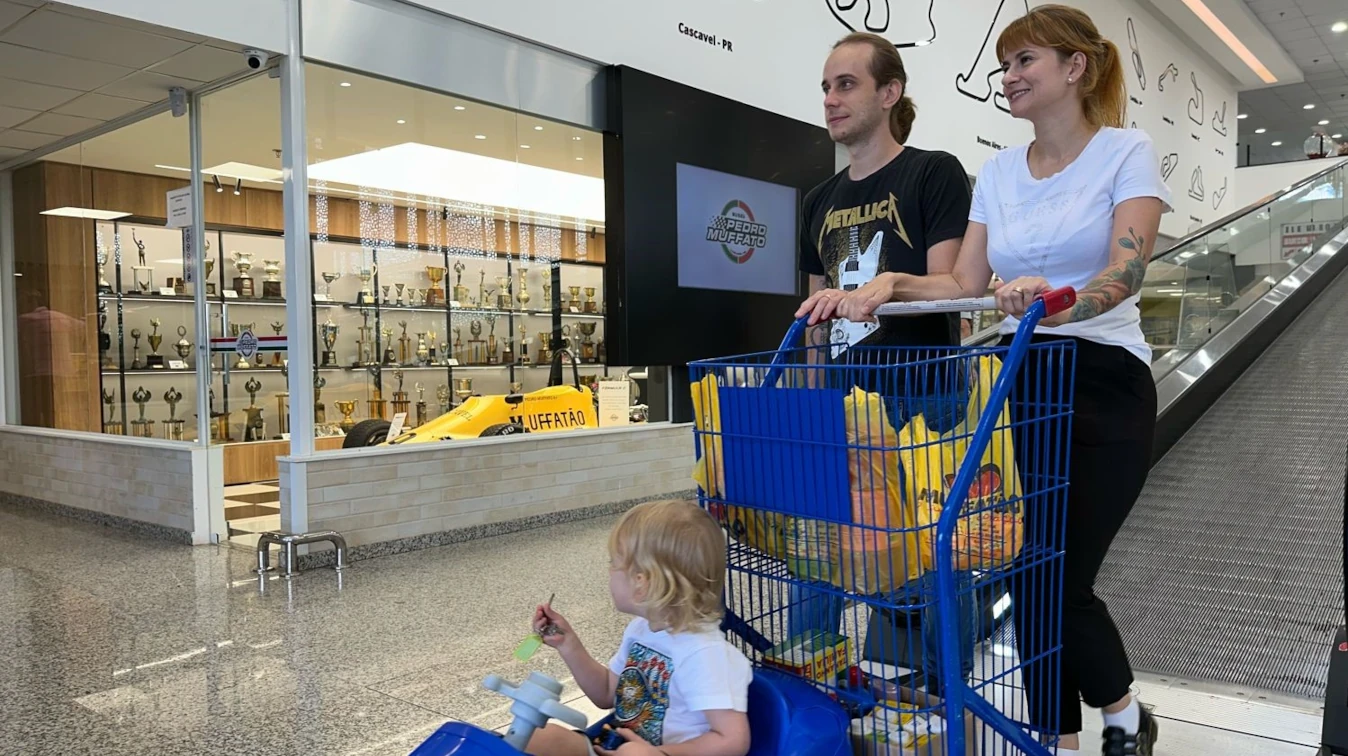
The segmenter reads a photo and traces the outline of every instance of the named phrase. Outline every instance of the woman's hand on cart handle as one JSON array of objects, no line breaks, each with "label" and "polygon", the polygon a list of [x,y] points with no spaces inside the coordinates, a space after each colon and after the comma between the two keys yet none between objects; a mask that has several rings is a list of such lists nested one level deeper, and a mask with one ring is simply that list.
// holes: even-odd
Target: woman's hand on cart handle
[{"label": "woman's hand on cart handle", "polygon": [[1046,308],[1046,314],[1039,324],[1048,327],[1057,326],[1069,322],[1072,308],[1076,301],[1076,293],[1071,287],[1056,289],[1046,280],[1040,277],[1021,277],[1006,283],[996,289],[995,298],[998,309],[1013,317],[1023,318],[1030,305],[1039,300],[1043,300]]}]

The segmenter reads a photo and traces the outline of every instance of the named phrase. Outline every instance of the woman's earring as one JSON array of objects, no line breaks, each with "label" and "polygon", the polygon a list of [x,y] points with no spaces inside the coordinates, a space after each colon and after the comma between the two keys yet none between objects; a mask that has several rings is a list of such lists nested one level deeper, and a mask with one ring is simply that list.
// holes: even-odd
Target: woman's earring
[{"label": "woman's earring", "polygon": [[1067,80],[1069,84],[1074,83],[1074,79],[1070,77]]}]

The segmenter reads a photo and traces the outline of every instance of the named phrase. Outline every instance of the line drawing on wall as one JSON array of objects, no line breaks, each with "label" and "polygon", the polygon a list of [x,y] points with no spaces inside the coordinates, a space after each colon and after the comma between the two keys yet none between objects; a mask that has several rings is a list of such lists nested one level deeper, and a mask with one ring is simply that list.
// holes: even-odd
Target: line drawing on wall
[{"label": "line drawing on wall", "polygon": [[986,102],[992,99],[995,106],[1004,112],[1011,112],[1002,92],[996,91],[994,96],[993,77],[1002,75],[1002,65],[996,54],[995,37],[1014,19],[1028,13],[1028,0],[999,0],[988,24],[988,30],[968,71],[956,76],[956,88],[959,93],[981,102]]},{"label": "line drawing on wall", "polygon": [[1213,116],[1212,127],[1215,132],[1224,137],[1229,133],[1225,122],[1228,104],[1226,101],[1223,101],[1221,110],[1214,112]]},{"label": "line drawing on wall", "polygon": [[837,21],[849,31],[864,31],[882,35],[897,48],[907,48],[929,45],[936,40],[936,29],[934,19],[934,0],[825,0],[829,10]]},{"label": "line drawing on wall", "polygon": [[1138,44],[1134,21],[1132,17],[1128,17],[1127,22],[1127,33],[1128,41],[1131,52],[1132,61],[1139,84],[1142,90],[1146,91],[1146,77],[1143,63]]},{"label": "line drawing on wall", "polygon": [[1163,157],[1161,165],[1161,172],[1163,179],[1168,181],[1170,177],[1178,166],[1179,158],[1178,153],[1171,152]]},{"label": "line drawing on wall", "polygon": [[1203,125],[1205,116],[1204,105],[1204,95],[1198,84],[1196,77],[1196,73],[1191,72],[1190,78],[1195,94],[1189,99],[1188,108],[1188,117],[1196,124]]},{"label": "line drawing on wall", "polygon": [[1162,74],[1158,80],[1158,91],[1165,91],[1165,82],[1168,77],[1172,82],[1178,80],[1179,70],[1175,63],[1170,63]]},{"label": "line drawing on wall", "polygon": [[1228,185],[1227,179],[1224,177],[1222,187],[1213,193],[1213,201],[1212,205],[1214,210],[1218,209],[1222,203],[1227,193]]},{"label": "line drawing on wall", "polygon": [[1205,199],[1205,193],[1203,183],[1203,174],[1201,166],[1196,166],[1191,176],[1191,185],[1188,193],[1190,197],[1200,202]]}]

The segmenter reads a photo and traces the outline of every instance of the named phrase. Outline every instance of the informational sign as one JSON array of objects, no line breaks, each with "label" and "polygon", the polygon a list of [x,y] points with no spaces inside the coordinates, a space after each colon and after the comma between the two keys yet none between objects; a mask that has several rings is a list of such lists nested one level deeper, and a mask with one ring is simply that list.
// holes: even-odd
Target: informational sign
[{"label": "informational sign", "polygon": [[1339,222],[1333,221],[1286,223],[1281,226],[1281,258],[1285,260],[1291,257],[1305,247],[1313,243],[1326,232],[1337,226]]},{"label": "informational sign", "polygon": [[631,403],[629,382],[625,380],[603,380],[598,383],[598,422],[600,427],[615,427],[626,426],[630,424],[630,407]]},{"label": "informational sign", "polygon": [[193,225],[191,190],[191,185],[166,192],[167,209],[166,213],[167,221],[166,225],[171,228],[187,228]]},{"label": "informational sign", "polygon": [[407,415],[404,411],[395,414],[388,430],[385,441],[388,442],[396,438],[402,434]]}]

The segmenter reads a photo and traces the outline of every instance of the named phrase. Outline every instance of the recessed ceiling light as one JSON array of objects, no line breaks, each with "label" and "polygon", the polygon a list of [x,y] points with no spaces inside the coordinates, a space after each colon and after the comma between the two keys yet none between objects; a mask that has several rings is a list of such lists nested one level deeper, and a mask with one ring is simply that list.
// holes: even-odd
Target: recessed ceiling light
[{"label": "recessed ceiling light", "polygon": [[1256,135],[1257,134],[1262,134],[1266,133],[1267,129],[1265,128],[1260,128],[1255,130]]},{"label": "recessed ceiling light", "polygon": [[1328,125],[1330,121],[1327,119],[1325,119],[1318,122],[1318,125],[1325,126],[1323,125]]},{"label": "recessed ceiling light", "polygon": [[582,157],[576,157],[575,160],[578,161],[582,161],[585,159]]},{"label": "recessed ceiling light", "polygon": [[1271,143],[1271,146],[1278,147],[1278,146],[1282,146],[1283,143],[1280,141],[1275,141]]},{"label": "recessed ceiling light", "polygon": [[465,106],[459,105],[458,106],[454,106],[454,110],[458,111],[462,111],[466,110]]},{"label": "recessed ceiling light", "polygon": [[522,144],[519,146],[523,149],[531,149],[530,145],[526,144]]},{"label": "recessed ceiling light", "polygon": [[395,122],[399,125],[403,125],[407,122],[403,119],[399,119]]},{"label": "recessed ceiling light", "polygon": [[1243,120],[1247,118],[1248,118],[1248,114],[1241,113],[1243,114],[1238,114],[1237,119],[1239,120]]},{"label": "recessed ceiling light", "polygon": [[341,82],[339,86],[344,88],[348,88],[352,86],[353,85],[349,82]]},{"label": "recessed ceiling light", "polygon": [[486,136],[481,134],[478,134],[473,137],[478,140],[484,140],[487,138]]},{"label": "recessed ceiling light", "polygon": [[1348,22],[1341,21],[1336,23],[1331,26],[1331,30],[1336,33],[1342,33],[1348,30]]},{"label": "recessed ceiling light", "polygon": [[42,215],[101,220],[112,220],[129,216],[129,212],[122,212],[65,206],[40,212]]},{"label": "recessed ceiling light", "polygon": [[1315,106],[1314,104],[1308,104],[1304,106],[1303,107],[1304,110],[1312,110],[1316,107]]},{"label": "recessed ceiling light", "polygon": [[1337,133],[1332,135],[1331,134],[1331,138],[1337,139],[1342,138],[1342,134],[1341,133]]},{"label": "recessed ceiling light", "polygon": [[534,129],[536,131],[540,131],[544,130],[544,126],[535,126]]},{"label": "recessed ceiling light", "polygon": [[582,141],[582,137],[578,136],[573,136],[572,139],[574,141]]}]

